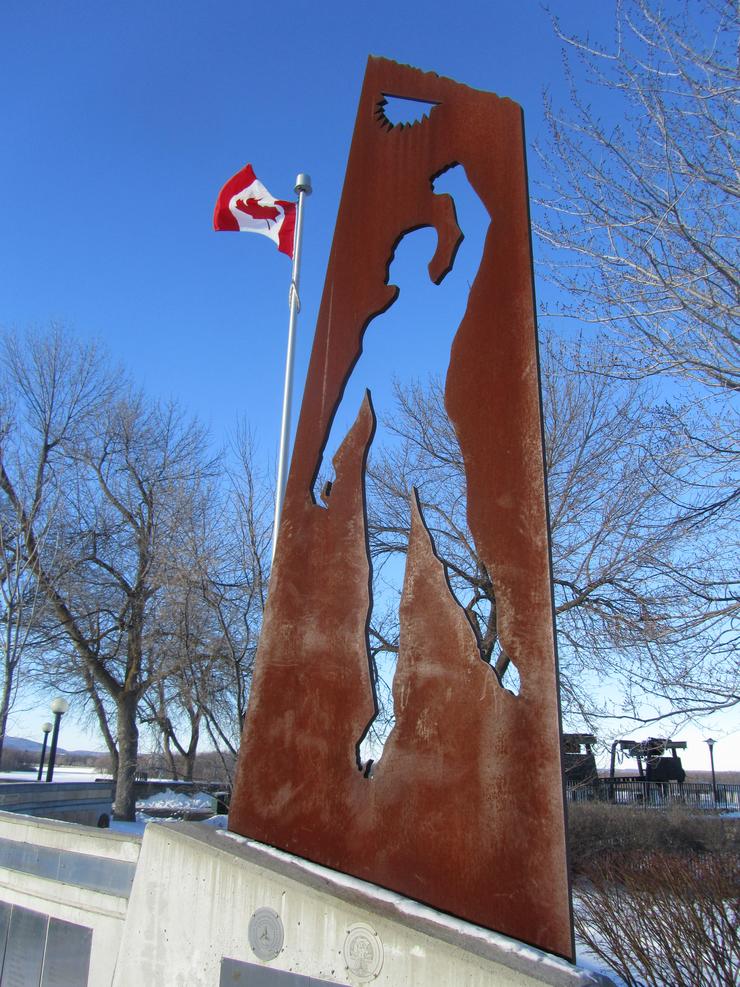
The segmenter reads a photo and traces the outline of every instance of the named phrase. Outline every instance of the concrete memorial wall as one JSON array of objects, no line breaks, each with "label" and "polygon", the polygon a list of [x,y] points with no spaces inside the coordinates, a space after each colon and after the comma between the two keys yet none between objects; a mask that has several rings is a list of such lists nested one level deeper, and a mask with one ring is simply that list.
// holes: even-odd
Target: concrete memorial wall
[{"label": "concrete memorial wall", "polygon": [[144,839],[0,812],[0,987],[318,987],[324,985],[403,987],[529,987],[538,983],[559,987],[595,987],[608,981],[534,948],[431,909],[398,894],[199,823],[154,823],[147,826]]},{"label": "concrete memorial wall", "polygon": [[140,848],[140,839],[95,828],[0,811],[0,987],[108,987],[112,982]]}]

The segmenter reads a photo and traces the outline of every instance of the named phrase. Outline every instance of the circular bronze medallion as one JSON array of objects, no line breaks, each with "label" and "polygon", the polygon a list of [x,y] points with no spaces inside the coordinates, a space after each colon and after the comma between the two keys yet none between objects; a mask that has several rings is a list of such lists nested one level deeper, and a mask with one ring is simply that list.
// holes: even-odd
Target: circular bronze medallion
[{"label": "circular bronze medallion", "polygon": [[343,949],[345,962],[348,972],[357,980],[366,982],[376,978],[382,968],[383,960],[383,950],[382,943],[376,932],[367,925],[359,923],[350,927],[346,936]]},{"label": "circular bronze medallion", "polygon": [[267,961],[274,959],[282,949],[284,941],[284,929],[279,914],[272,909],[264,907],[256,910],[250,918],[248,930],[249,943],[253,952],[260,960]]}]

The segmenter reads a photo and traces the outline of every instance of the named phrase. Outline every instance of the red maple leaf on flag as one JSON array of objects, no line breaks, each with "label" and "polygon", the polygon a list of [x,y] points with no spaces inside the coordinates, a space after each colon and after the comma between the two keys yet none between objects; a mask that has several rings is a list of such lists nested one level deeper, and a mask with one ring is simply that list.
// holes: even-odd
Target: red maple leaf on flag
[{"label": "red maple leaf on flag", "polygon": [[236,208],[253,218],[257,219],[274,220],[278,218],[279,212],[277,208],[273,206],[264,206],[259,203],[257,199],[249,198],[245,200],[241,199],[236,201]]},{"label": "red maple leaf on flag", "polygon": [[213,226],[215,230],[260,233],[272,239],[280,251],[292,258],[293,252],[296,217],[296,203],[274,198],[258,180],[251,165],[247,165],[226,182],[219,193],[214,211]]}]

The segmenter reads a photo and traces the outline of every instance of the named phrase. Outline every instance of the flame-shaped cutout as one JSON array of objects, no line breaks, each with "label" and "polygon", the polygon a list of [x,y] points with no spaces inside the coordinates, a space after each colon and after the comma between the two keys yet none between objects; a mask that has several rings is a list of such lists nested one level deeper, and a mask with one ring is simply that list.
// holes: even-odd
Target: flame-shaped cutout
[{"label": "flame-shaped cutout", "polygon": [[383,94],[383,99],[378,105],[378,116],[392,127],[398,126],[403,127],[415,124],[428,117],[437,103],[406,97]]}]

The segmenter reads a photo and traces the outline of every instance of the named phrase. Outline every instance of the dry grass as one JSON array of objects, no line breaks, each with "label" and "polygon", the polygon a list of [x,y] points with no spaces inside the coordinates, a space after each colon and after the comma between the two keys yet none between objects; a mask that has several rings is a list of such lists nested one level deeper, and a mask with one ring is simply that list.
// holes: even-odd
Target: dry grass
[{"label": "dry grass", "polygon": [[583,803],[569,805],[568,836],[571,870],[574,877],[590,876],[594,863],[601,863],[608,859],[659,852],[684,856],[708,854],[740,857],[740,820],[708,812],[692,812],[679,806],[666,809],[649,809],[610,805],[605,803]]}]

